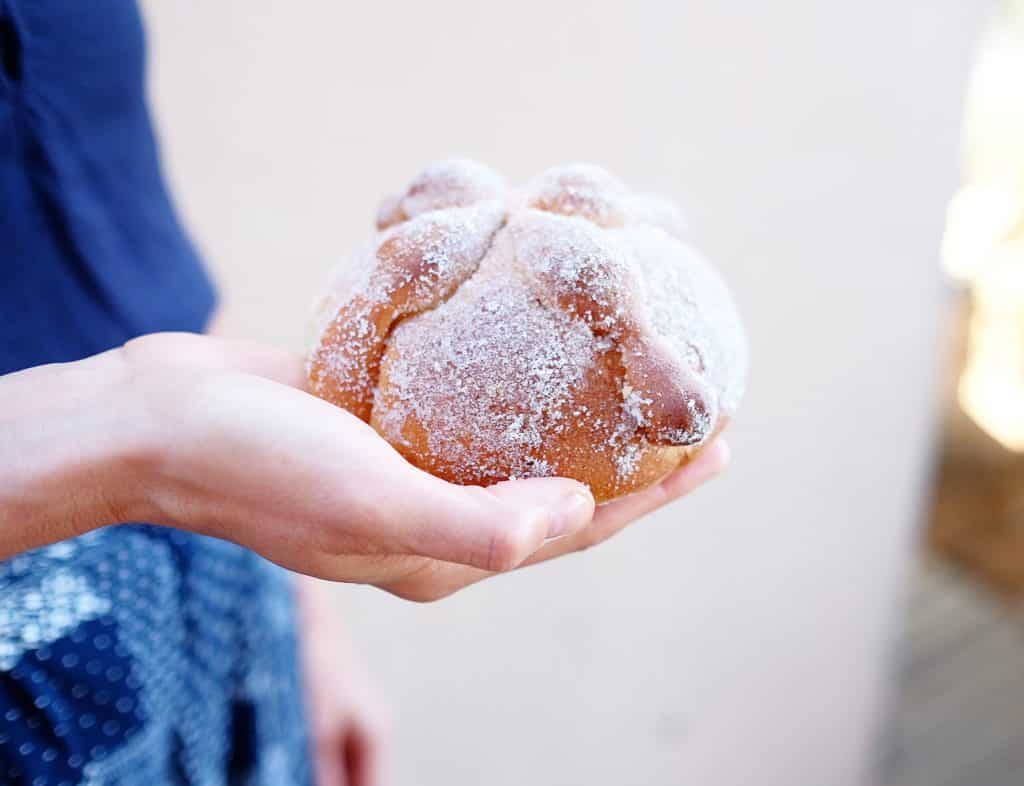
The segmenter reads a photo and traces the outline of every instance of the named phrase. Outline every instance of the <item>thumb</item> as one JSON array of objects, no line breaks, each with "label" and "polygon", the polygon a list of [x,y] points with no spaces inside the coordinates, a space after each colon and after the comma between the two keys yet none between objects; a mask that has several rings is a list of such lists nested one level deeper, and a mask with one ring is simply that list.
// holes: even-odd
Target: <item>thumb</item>
[{"label": "thumb", "polygon": [[579,531],[592,520],[595,501],[585,485],[565,478],[543,478],[507,481],[488,487],[454,485],[411,467],[408,476],[392,486],[394,491],[379,509],[389,531],[387,539],[403,550],[419,555],[479,568],[492,572],[509,570],[517,566],[549,540]]}]

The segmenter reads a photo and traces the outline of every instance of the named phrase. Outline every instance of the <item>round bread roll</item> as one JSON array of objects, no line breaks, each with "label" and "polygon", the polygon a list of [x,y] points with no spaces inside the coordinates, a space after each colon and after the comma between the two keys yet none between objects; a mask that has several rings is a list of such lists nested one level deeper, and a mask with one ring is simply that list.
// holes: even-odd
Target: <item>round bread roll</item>
[{"label": "round bread roll", "polygon": [[747,345],[735,306],[722,280],[686,241],[685,225],[676,206],[664,199],[633,193],[603,169],[585,163],[554,167],[523,188],[510,188],[500,176],[477,162],[451,159],[428,167],[401,193],[384,201],[377,217],[378,234],[338,274],[318,306],[308,370],[311,391],[368,422],[411,463],[450,482],[486,485],[509,478],[560,475],[588,483],[598,503],[643,489],[690,459],[722,429],[740,402],[747,369]]}]

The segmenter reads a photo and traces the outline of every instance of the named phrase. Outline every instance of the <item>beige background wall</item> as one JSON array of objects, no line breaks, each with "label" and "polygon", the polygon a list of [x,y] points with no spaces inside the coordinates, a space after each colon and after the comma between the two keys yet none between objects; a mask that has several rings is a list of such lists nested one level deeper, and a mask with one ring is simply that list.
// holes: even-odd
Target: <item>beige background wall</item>
[{"label": "beige background wall", "polygon": [[883,661],[924,477],[940,296],[936,251],[945,201],[955,183],[959,96],[982,5],[971,0],[712,2],[584,2],[283,3],[260,0],[146,4],[154,47],[153,88],[169,170],[187,219],[225,287],[239,333],[299,347],[309,301],[329,266],[366,235],[378,195],[399,185],[427,160],[454,152],[479,157],[518,179],[567,158],[599,161],[633,184],[670,193],[686,205],[701,246],[725,269],[748,320],[754,363],[748,400],[731,434],[735,462],[727,476],[598,550],[475,588],[435,606],[410,606],[370,590],[344,587],[339,592],[353,632],[396,711],[395,783],[500,786],[584,784],[841,786],[857,782],[877,714]]}]

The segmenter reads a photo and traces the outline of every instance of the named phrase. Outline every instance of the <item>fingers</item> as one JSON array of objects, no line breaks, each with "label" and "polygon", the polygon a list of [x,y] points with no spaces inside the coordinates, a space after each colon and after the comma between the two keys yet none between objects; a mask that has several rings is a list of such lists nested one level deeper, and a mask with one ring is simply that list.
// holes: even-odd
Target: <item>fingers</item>
[{"label": "fingers", "polygon": [[376,729],[364,727],[355,722],[348,730],[344,743],[344,761],[347,780],[347,786],[380,786],[382,782],[382,759],[379,741],[379,735]]},{"label": "fingers", "polygon": [[363,726],[355,719],[351,719],[315,740],[314,757],[315,783],[319,786],[380,786],[383,782],[383,761],[379,732],[374,728]]},{"label": "fingers", "polygon": [[690,493],[720,473],[728,465],[729,451],[727,443],[721,438],[706,447],[689,463],[665,477],[660,483],[640,493],[627,496],[604,505],[596,516],[592,530],[615,531],[644,515]]},{"label": "fingers", "polygon": [[487,488],[462,486],[447,483],[410,467],[407,473],[397,473],[389,467],[393,480],[390,493],[383,499],[377,498],[378,526],[385,538],[404,552],[494,572],[509,570],[520,564],[551,538],[570,536],[590,524],[594,509],[593,499],[585,485],[563,478],[546,478],[503,482]]},{"label": "fingers", "polygon": [[346,758],[343,739],[338,735],[331,734],[322,736],[315,740],[313,753],[315,777],[315,783],[319,786],[350,786],[346,771]]},{"label": "fingers", "polygon": [[348,720],[345,724],[316,739],[314,747],[316,786],[380,786],[382,782],[382,757],[377,729],[362,726],[357,720]]},{"label": "fingers", "polygon": [[[663,480],[659,484],[644,491],[600,506],[589,525],[575,534],[549,542],[522,562],[520,567],[545,561],[587,548],[606,540],[640,517],[691,492],[723,470],[728,462],[729,451],[725,441],[718,439],[702,451],[698,457]],[[492,573],[485,570],[430,560],[422,560],[414,563],[406,563],[404,569],[395,571],[392,579],[377,585],[400,597],[413,601],[430,602],[443,598],[469,585],[490,577]]]},{"label": "fingers", "polygon": [[639,518],[691,492],[721,472],[729,461],[729,450],[724,440],[718,439],[705,448],[689,463],[669,475],[658,484],[638,493],[604,504],[598,508],[590,525],[572,537],[550,543],[530,557],[524,564],[533,564],[596,545],[606,540]]}]

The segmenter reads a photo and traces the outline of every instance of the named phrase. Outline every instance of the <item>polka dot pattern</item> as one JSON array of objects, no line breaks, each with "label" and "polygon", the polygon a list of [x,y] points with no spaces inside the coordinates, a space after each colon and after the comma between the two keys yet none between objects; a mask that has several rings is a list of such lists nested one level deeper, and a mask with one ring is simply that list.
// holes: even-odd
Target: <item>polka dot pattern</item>
[{"label": "polka dot pattern", "polygon": [[0,783],[15,786],[83,786],[273,784],[307,786],[310,782],[300,683],[295,662],[295,638],[290,587],[286,572],[233,544],[146,525],[122,525],[0,562]]}]

